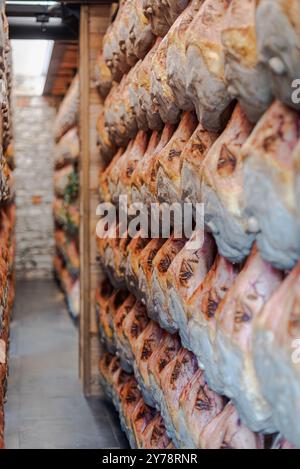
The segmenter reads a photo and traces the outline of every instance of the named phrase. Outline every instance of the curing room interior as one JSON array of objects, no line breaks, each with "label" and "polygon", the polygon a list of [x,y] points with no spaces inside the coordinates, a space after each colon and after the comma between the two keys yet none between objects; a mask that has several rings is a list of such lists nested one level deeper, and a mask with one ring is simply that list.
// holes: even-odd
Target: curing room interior
[{"label": "curing room interior", "polygon": [[141,458],[131,450],[145,449],[150,463],[197,464],[199,449],[300,449],[300,2],[296,0],[144,0],[34,1],[0,0],[0,441],[2,449],[85,449],[108,450],[101,463],[135,466]]}]

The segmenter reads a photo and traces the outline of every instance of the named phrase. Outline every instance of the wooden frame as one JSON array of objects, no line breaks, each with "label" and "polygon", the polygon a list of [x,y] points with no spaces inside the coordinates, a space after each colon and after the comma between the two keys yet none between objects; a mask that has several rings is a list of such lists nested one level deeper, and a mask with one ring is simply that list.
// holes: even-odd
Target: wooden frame
[{"label": "wooden frame", "polygon": [[98,176],[101,166],[100,156],[97,146],[96,123],[103,104],[95,86],[93,79],[96,58],[102,44],[102,39],[109,23],[110,5],[88,5],[81,7],[79,57],[80,91],[80,129],[81,151],[80,178],[80,214],[81,218],[80,239],[80,264],[81,268],[80,275],[80,329],[79,352],[80,362],[79,367],[85,395],[101,395],[98,376],[98,364],[100,352],[100,346],[97,328],[95,305],[95,292],[96,286],[101,276],[101,272],[97,257],[97,253],[95,232],[97,220],[96,215],[96,208],[99,202],[98,189]]}]

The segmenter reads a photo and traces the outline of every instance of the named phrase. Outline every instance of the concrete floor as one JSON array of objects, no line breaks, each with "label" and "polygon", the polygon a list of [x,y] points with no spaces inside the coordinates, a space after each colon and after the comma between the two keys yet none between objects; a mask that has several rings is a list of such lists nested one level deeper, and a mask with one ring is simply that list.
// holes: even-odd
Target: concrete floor
[{"label": "concrete floor", "polygon": [[65,308],[62,296],[53,282],[48,280],[32,280],[18,282],[15,309],[11,324],[10,358],[9,357],[10,370],[5,410],[6,416],[6,447],[11,449],[76,448],[127,448],[127,441],[120,430],[118,418],[111,405],[101,398],[85,399],[82,393],[81,383],[78,378],[78,333]]}]

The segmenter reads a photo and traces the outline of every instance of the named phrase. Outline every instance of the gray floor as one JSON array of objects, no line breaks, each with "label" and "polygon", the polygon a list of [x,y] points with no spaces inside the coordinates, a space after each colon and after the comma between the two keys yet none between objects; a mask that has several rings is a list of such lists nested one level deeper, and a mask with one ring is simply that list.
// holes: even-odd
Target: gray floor
[{"label": "gray floor", "polygon": [[117,416],[110,405],[100,398],[85,399],[82,394],[81,385],[78,378],[78,333],[64,306],[62,295],[51,281],[35,280],[18,282],[15,310],[11,324],[10,362],[6,407],[6,448],[15,448],[124,448],[128,444],[120,430]]}]

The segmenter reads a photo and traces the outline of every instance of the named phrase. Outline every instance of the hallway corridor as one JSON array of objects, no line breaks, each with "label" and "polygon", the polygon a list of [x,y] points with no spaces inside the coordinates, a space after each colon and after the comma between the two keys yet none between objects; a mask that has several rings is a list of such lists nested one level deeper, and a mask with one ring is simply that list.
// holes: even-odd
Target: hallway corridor
[{"label": "hallway corridor", "polygon": [[7,393],[5,438],[7,449],[80,448],[126,448],[127,444],[125,438],[120,430],[118,418],[111,405],[98,398],[85,399],[82,393],[82,388],[78,376],[78,333],[65,308],[62,295],[51,280],[27,280],[18,283],[14,314],[11,323],[10,355],[9,360],[10,370]]}]

